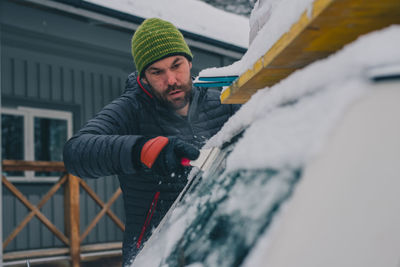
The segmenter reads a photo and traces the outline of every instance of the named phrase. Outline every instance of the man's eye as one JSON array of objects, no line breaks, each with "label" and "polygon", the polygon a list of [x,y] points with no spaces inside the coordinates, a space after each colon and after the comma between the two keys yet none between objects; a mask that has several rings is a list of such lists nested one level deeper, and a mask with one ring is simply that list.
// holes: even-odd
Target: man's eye
[{"label": "man's eye", "polygon": [[172,67],[172,69],[176,69],[180,67],[179,66],[182,64],[174,64]]},{"label": "man's eye", "polygon": [[156,71],[152,72],[152,75],[160,75],[161,73],[161,71]]}]

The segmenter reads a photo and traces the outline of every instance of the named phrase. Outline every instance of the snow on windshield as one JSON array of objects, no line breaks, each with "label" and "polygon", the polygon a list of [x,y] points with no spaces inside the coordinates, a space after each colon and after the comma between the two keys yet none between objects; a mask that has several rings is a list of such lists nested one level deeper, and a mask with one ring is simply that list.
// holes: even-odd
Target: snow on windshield
[{"label": "snow on windshield", "polygon": [[180,29],[188,31],[227,43],[230,43],[244,48],[248,48],[249,18],[224,11],[216,8],[203,2],[195,0],[129,0],[86,0],[85,1],[100,5],[126,13],[145,18],[157,17],[169,21],[175,25]]},{"label": "snow on windshield", "polygon": [[268,242],[268,226],[281,205],[290,195],[303,167],[319,152],[329,134],[348,106],[366,93],[366,83],[370,82],[365,77],[365,72],[372,67],[400,63],[400,26],[392,26],[360,38],[337,53],[297,71],[273,87],[260,90],[229,120],[219,133],[208,142],[205,146],[220,146],[243,129],[248,128],[227,159],[227,167],[223,173],[204,177],[195,192],[184,199],[183,203],[173,210],[163,226],[146,244],[143,251],[139,254],[133,266],[178,266],[190,264],[196,266],[230,266],[248,262],[247,254],[256,243],[258,238],[264,233],[263,241]]}]

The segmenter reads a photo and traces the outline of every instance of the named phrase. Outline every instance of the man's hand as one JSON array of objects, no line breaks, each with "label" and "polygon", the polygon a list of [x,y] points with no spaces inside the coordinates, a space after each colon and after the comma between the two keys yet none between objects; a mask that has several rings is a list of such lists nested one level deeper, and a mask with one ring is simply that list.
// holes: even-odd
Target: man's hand
[{"label": "man's hand", "polygon": [[197,159],[199,155],[199,150],[192,145],[175,137],[168,137],[159,136],[151,139],[145,139],[136,146],[134,148],[134,157],[147,167],[153,170],[159,175],[168,176],[175,172],[176,172],[183,168],[181,161],[182,158],[188,158],[192,160]]}]

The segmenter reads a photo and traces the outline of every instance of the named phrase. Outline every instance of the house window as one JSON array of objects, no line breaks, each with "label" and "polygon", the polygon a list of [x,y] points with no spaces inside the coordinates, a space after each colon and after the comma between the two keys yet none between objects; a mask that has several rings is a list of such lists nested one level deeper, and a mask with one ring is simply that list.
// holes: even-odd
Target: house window
[{"label": "house window", "polygon": [[[2,137],[2,159],[17,160],[40,161],[62,161],[62,153],[64,144],[72,135],[72,114],[69,112],[32,108],[20,107],[17,109],[11,109],[5,108],[1,109]],[[12,172],[2,172],[12,181],[51,181],[59,179],[60,173],[51,172],[16,171]]]}]

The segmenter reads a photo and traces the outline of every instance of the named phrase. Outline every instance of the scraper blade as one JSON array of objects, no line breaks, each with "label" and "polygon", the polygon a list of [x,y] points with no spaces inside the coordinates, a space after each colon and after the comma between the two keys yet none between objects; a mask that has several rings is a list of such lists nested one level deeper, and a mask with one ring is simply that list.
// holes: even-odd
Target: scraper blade
[{"label": "scraper blade", "polygon": [[198,168],[203,171],[207,170],[211,165],[214,160],[220,151],[221,150],[217,147],[212,147],[214,148],[202,149],[201,148],[200,153],[199,157],[195,160],[190,160],[187,158],[182,158],[180,163],[184,166],[193,166]]}]

